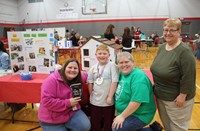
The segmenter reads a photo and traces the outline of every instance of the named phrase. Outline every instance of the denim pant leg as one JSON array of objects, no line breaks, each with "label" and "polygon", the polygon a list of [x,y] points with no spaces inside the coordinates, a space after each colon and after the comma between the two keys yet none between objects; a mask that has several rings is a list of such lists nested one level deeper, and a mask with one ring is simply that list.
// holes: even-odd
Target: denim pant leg
[{"label": "denim pant leg", "polygon": [[130,116],[126,118],[123,124],[123,127],[118,129],[113,129],[113,131],[153,131],[149,128],[145,128],[143,129],[144,126],[146,126],[146,124],[136,117],[134,116]]},{"label": "denim pant leg", "polygon": [[56,125],[55,123],[55,125],[51,124],[50,126],[50,124],[46,124],[42,122],[40,122],[40,125],[43,131],[68,131],[65,126],[64,124],[60,124]]},{"label": "denim pant leg", "polygon": [[85,113],[81,110],[77,110],[70,120],[66,123],[65,122],[65,126],[69,129],[71,130],[69,131],[89,131],[91,126],[90,122],[88,118]]}]

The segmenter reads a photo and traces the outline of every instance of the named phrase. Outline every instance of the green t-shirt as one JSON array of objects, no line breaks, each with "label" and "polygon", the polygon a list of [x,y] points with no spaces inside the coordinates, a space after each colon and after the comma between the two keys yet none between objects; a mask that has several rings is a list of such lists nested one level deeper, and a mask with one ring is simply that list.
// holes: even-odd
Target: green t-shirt
[{"label": "green t-shirt", "polygon": [[128,106],[129,102],[137,102],[141,103],[140,107],[132,114],[131,115],[131,116],[135,116],[145,123],[148,124],[151,122],[155,114],[156,108],[154,100],[153,90],[152,89],[152,85],[149,79],[145,73],[141,70],[139,68],[135,68],[129,75],[125,76],[121,73],[120,72],[120,77],[117,89],[115,95],[115,105],[118,115],[122,113],[126,108]]},{"label": "green t-shirt", "polygon": [[166,51],[165,46],[166,48],[166,44],[163,44],[160,48],[157,55],[154,60],[151,66],[151,71],[153,75],[155,85],[155,89],[154,91],[157,98],[168,101],[174,101],[177,96],[181,93],[187,94],[186,100],[190,100],[190,99],[194,98],[196,89],[195,83],[196,79],[196,65],[194,56],[192,52],[188,46],[183,43],[182,43],[174,49],[170,51]]}]

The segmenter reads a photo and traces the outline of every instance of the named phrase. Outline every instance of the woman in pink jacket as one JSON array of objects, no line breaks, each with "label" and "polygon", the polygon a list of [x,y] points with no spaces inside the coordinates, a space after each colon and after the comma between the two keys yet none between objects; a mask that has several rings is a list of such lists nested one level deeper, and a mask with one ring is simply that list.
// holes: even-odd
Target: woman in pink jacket
[{"label": "woman in pink jacket", "polygon": [[[81,101],[81,97],[82,79],[81,77],[88,77],[84,75],[81,76],[81,73],[78,61],[75,59],[69,59],[63,66],[61,69],[52,74],[46,79],[42,85],[40,106],[38,111],[38,115],[40,122],[41,128],[42,126],[43,131],[69,131],[67,130],[74,131],[89,131],[90,129],[90,122],[88,118],[85,114],[80,108],[79,101]],[[87,78],[82,78],[85,79]]]}]

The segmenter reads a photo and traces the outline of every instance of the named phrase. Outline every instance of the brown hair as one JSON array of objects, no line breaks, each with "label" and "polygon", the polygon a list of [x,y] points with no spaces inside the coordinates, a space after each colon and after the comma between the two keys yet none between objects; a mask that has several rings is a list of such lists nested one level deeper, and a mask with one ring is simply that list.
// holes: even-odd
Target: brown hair
[{"label": "brown hair", "polygon": [[[78,60],[74,58],[71,58],[69,59],[64,63],[62,67],[59,71],[60,74],[62,78],[67,84],[72,85],[70,84],[81,83],[82,85],[82,79],[81,75],[80,66]],[[75,79],[69,80],[67,78],[65,72],[66,67],[70,64],[68,63],[72,63],[70,62],[76,62],[78,66],[78,71],[79,69],[78,73],[79,72],[77,76],[78,77],[73,78]]]},{"label": "brown hair", "polygon": [[131,37],[130,28],[129,27],[125,27],[124,30],[123,37]]},{"label": "brown hair", "polygon": [[107,27],[105,32],[103,33],[106,34],[113,34],[113,28],[115,28],[113,24],[109,24]]}]

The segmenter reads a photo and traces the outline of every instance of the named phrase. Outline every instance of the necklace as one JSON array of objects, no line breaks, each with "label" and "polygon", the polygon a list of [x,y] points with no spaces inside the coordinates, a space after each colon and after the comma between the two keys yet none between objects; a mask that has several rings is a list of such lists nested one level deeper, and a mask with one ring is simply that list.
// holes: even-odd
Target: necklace
[{"label": "necklace", "polygon": [[102,75],[104,71],[106,65],[104,65],[102,71],[101,69],[101,73],[99,73],[99,63],[97,66],[97,77],[95,82],[97,85],[101,85],[103,83],[103,79]]}]

